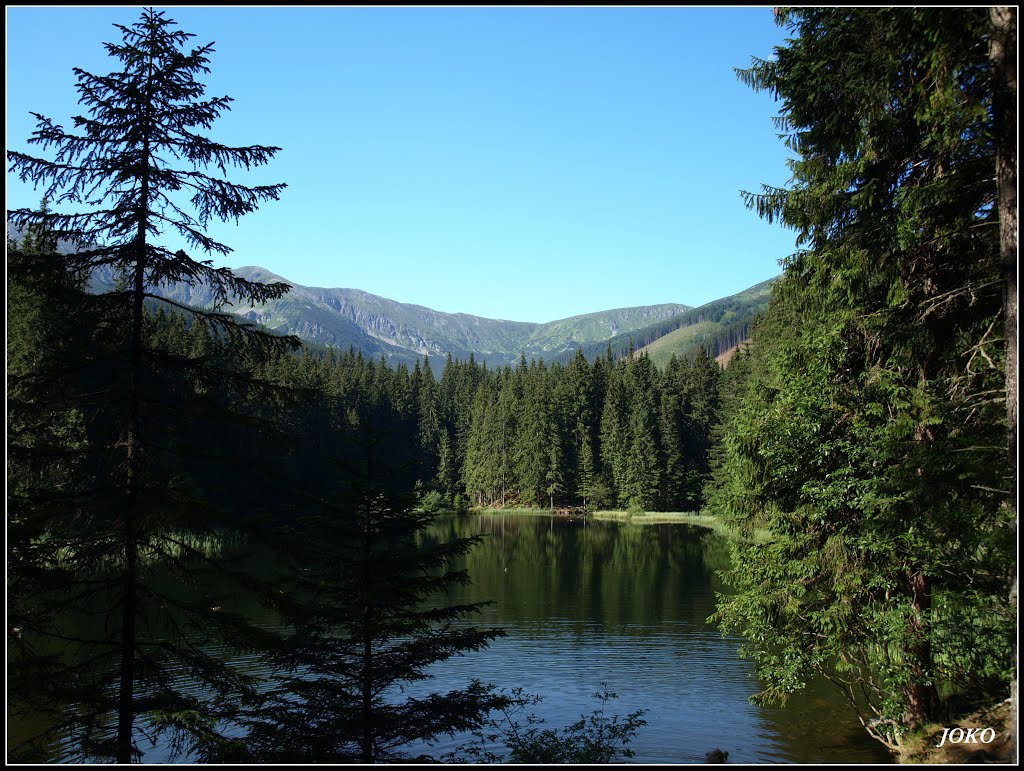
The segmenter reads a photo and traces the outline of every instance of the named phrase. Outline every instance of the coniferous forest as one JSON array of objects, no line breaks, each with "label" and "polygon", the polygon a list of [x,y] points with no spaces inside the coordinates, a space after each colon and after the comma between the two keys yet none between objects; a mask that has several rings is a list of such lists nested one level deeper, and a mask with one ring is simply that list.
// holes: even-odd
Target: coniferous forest
[{"label": "coniferous forest", "polygon": [[[744,653],[757,661],[763,703],[782,703],[812,676],[829,679],[859,712],[868,733],[897,752],[916,731],[965,709],[1006,699],[1016,687],[1016,14],[1000,9],[795,9],[776,12],[791,38],[775,57],[738,72],[743,83],[781,99],[780,129],[793,154],[791,187],[745,194],[749,208],[796,231],[798,251],[785,261],[767,310],[726,368],[704,350],[657,367],[644,351],[580,350],[568,362],[533,360],[498,368],[449,356],[439,378],[426,358],[409,368],[271,333],[230,313],[226,303],[253,305],[285,295],[288,285],[249,282],[214,264],[231,250],[205,233],[211,221],[237,220],[280,198],[286,185],[235,185],[230,171],[272,164],[276,146],[224,146],[207,134],[231,100],[204,96],[210,54],[162,12],[147,10],[106,49],[121,70],[102,76],[75,70],[83,111],[68,130],[41,114],[30,143],[41,155],[8,152],[10,171],[40,190],[39,208],[8,211],[7,348],[8,519],[7,524],[8,689],[10,710],[46,716],[46,729],[8,752],[8,760],[39,760],[56,734],[74,738],[73,760],[141,760],[140,736],[166,737],[177,753],[202,762],[382,762],[404,759],[411,743],[481,726],[511,700],[480,682],[419,697],[395,691],[446,658],[482,649],[505,633],[471,624],[478,605],[432,601],[473,578],[455,566],[479,538],[430,545],[417,538],[439,511],[497,508],[703,512],[732,527],[731,563],[714,621],[744,638]],[[162,281],[209,286],[221,304],[194,309],[158,295]],[[562,759],[611,760],[642,722],[635,712],[610,746]],[[102,267],[118,278],[113,292],[87,292],[90,274]],[[270,684],[238,665],[247,655],[267,662],[278,675]],[[214,644],[240,654],[228,661],[209,652]],[[519,745],[511,757],[536,761]]]}]

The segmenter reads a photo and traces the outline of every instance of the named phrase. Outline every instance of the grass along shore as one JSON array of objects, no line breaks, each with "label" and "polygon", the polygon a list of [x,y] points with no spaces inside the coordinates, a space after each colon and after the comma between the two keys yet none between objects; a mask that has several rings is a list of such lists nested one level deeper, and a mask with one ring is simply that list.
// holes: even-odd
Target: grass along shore
[{"label": "grass along shore", "polygon": [[[713,530],[728,538],[739,537],[735,530],[722,522],[715,515],[689,512],[636,512],[609,510],[586,511],[586,519],[601,521],[611,521],[634,525],[671,524],[688,524]],[[546,517],[563,517],[557,510],[534,508],[497,508],[489,507],[475,508],[468,510],[473,513],[499,515]],[[570,516],[574,518],[582,518],[582,513],[574,510]]]}]

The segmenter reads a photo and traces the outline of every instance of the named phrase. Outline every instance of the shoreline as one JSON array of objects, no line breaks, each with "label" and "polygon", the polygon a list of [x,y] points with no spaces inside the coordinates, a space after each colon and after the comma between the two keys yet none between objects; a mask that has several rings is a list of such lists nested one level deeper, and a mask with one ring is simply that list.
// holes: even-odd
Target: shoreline
[{"label": "shoreline", "polygon": [[578,519],[615,522],[632,525],[683,524],[692,525],[712,530],[726,537],[736,537],[736,532],[714,515],[689,512],[643,512],[633,513],[621,510],[595,510],[584,513],[574,511],[570,514],[557,514],[558,510],[526,508],[472,507],[466,511],[471,514],[481,514],[544,517],[551,517],[569,520]]}]

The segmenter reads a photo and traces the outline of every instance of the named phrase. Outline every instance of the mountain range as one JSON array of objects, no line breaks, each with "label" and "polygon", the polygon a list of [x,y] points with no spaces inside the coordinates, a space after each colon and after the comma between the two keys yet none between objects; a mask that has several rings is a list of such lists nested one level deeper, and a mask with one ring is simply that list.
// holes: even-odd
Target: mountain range
[{"label": "mountain range", "polygon": [[[253,307],[241,303],[226,309],[275,332],[295,335],[310,343],[360,351],[367,357],[382,358],[395,365],[429,357],[434,368],[441,367],[448,355],[464,360],[471,356],[492,366],[515,364],[522,357],[567,362],[580,347],[590,359],[611,347],[615,356],[647,346],[658,363],[664,364],[672,353],[685,356],[702,344],[716,356],[745,337],[747,324],[766,305],[772,279],[733,295],[696,308],[680,304],[664,304],[599,311],[545,323],[498,320],[460,313],[444,313],[422,306],[398,302],[356,289],[301,286],[262,267],[248,266],[232,270],[239,277],[258,282],[284,281],[293,287],[283,298]],[[155,292],[177,303],[205,309],[213,304],[212,294],[205,285],[165,284]],[[92,276],[91,291],[105,291],[114,285],[114,276],[101,270]]]}]

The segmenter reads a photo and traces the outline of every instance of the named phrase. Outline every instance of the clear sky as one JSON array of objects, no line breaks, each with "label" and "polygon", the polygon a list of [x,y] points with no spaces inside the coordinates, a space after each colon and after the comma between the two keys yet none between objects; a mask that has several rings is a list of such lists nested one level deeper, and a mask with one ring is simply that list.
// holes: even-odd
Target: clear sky
[{"label": "clear sky", "polygon": [[[767,7],[721,8],[411,8],[158,6],[198,43],[216,42],[205,94],[236,99],[209,136],[228,145],[280,145],[282,152],[258,172],[230,177],[246,184],[288,183],[281,200],[209,232],[235,250],[223,264],[261,266],[302,285],[357,288],[403,302],[493,318],[542,322],[598,310],[670,302],[696,306],[740,291],[781,272],[778,261],[794,250],[794,233],[764,222],[744,207],[739,191],[788,183],[787,154],[771,121],[779,108],[768,95],[753,92],[738,81],[732,68],[749,66],[752,56],[769,58],[786,37]],[[41,155],[25,142],[35,127],[32,110],[68,127],[79,109],[74,66],[100,75],[120,68],[101,43],[121,41],[115,23],[129,25],[140,18],[140,7],[6,7],[7,148]],[[40,194],[7,173],[7,207],[38,206]]]}]

